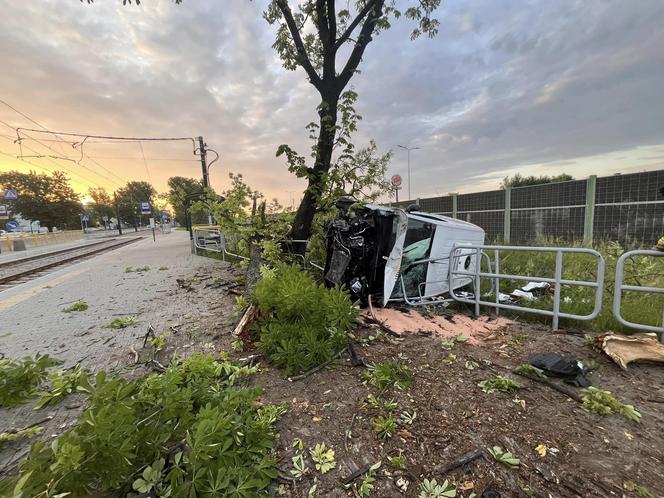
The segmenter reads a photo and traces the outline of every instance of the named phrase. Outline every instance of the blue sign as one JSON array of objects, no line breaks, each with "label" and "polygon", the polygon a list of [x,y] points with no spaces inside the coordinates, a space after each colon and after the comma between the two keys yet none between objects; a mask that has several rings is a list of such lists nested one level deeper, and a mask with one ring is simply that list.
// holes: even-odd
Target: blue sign
[{"label": "blue sign", "polygon": [[15,221],[9,221],[6,223],[6,227],[11,230],[17,229],[19,226],[17,222]]},{"label": "blue sign", "polygon": [[8,200],[14,200],[18,199],[17,191],[13,189],[9,189],[4,192],[4,198]]},{"label": "blue sign", "polygon": [[151,208],[149,202],[141,202],[141,210],[142,214],[147,214],[151,213]]},{"label": "blue sign", "polygon": [[81,221],[87,222],[88,220],[89,222],[89,216],[85,214],[80,215],[81,217]]}]

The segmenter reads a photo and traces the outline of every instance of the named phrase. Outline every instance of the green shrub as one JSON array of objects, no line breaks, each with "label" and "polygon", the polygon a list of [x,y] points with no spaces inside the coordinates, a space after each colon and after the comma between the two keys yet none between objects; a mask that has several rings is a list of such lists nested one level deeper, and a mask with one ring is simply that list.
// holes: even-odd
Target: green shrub
[{"label": "green shrub", "polygon": [[305,371],[330,359],[348,343],[348,333],[352,330],[359,315],[359,308],[342,288],[329,288],[316,284],[311,275],[295,266],[280,265],[273,270],[265,271],[254,292],[253,297],[261,313],[257,328],[257,348],[279,367],[284,368],[288,376]]},{"label": "green shrub", "polygon": [[38,387],[48,376],[47,369],[54,366],[60,365],[62,362],[49,357],[48,355],[41,356],[37,355],[34,359],[26,357],[18,361],[13,361],[9,359],[0,359],[0,407],[12,407],[26,402],[37,394],[36,391]]},{"label": "green shrub", "polygon": [[133,489],[156,496],[197,496],[202,497],[225,496],[251,497],[264,494],[271,480],[277,476],[271,453],[275,436],[273,425],[283,408],[255,407],[260,388],[242,388],[235,385],[238,379],[256,370],[245,367],[239,367],[227,361],[218,362],[211,356],[194,355],[182,364],[170,367],[163,373],[135,381],[107,377],[103,372],[97,374],[94,387],[87,385],[90,396],[89,406],[80,418],[80,425],[66,432],[49,444],[38,442],[33,444],[29,456],[20,464],[20,474],[14,481],[1,483],[0,492],[18,498],[57,496],[80,498],[91,496],[126,497]]}]

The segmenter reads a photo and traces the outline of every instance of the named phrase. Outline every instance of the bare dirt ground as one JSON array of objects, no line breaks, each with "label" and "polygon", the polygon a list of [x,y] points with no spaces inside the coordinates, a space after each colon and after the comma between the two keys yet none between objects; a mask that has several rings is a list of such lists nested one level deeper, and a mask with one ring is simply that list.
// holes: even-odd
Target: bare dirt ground
[{"label": "bare dirt ground", "polygon": [[[632,365],[624,372],[602,354],[590,349],[583,335],[570,331],[554,333],[546,326],[521,322],[509,323],[474,343],[460,343],[447,350],[441,344],[439,336],[414,333],[397,338],[379,332],[376,326],[363,325],[357,332],[356,350],[367,364],[396,359],[408,365],[414,373],[413,384],[405,390],[388,389],[382,397],[398,402],[398,411],[417,412],[414,423],[402,427],[393,437],[382,441],[371,428],[372,413],[366,405],[367,395],[380,393],[362,380],[363,367],[352,367],[347,356],[300,381],[290,382],[280,371],[261,360],[261,372],[250,381],[265,387],[261,402],[286,404],[288,410],[277,426],[281,435],[276,449],[281,476],[290,476],[293,438],[301,438],[306,449],[322,442],[334,449],[337,466],[325,475],[312,471],[298,482],[282,478],[281,491],[285,497],[304,497],[316,478],[318,497],[358,496],[356,490],[344,488],[338,483],[360,467],[382,461],[371,497],[417,497],[419,484],[424,478],[455,481],[460,497],[493,489],[505,497],[531,496],[546,497],[572,497],[640,496],[637,491],[625,489],[625,482],[647,487],[654,497],[664,496],[664,437],[662,433],[664,393],[664,368],[654,365]],[[162,303],[185,303],[177,308],[183,319],[162,320],[156,332],[166,334],[166,347],[156,354],[150,347],[142,348],[145,326],[133,331],[133,345],[139,361],[125,347],[112,351],[114,371],[133,377],[154,371],[153,359],[166,365],[173,352],[183,357],[194,351],[214,352],[232,351],[232,330],[239,317],[233,307],[242,272],[225,263],[215,263],[169,275]],[[513,367],[525,362],[531,352],[555,351],[596,362],[598,370],[590,376],[594,386],[611,391],[621,402],[633,404],[643,415],[640,423],[631,422],[618,415],[602,416],[584,411],[579,403],[541,384],[509,374]],[[522,461],[518,468],[510,469],[493,460],[488,454],[443,476],[441,467],[472,450],[497,446],[507,449]],[[71,396],[54,410],[56,416],[48,425],[43,437],[49,438],[73,424],[84,400]],[[485,394],[476,384],[497,374],[508,375],[525,385],[515,394]],[[49,413],[33,412],[29,406],[0,414],[0,430],[25,426]],[[28,445],[14,442],[0,451],[0,473],[11,473]],[[390,468],[385,457],[398,454],[401,449],[406,458],[406,469]],[[559,451],[540,456],[536,449],[540,444]],[[249,343],[244,351],[232,355],[239,358],[253,352]],[[466,360],[476,361],[481,367],[466,369]],[[408,484],[405,492],[396,485],[398,479]]]}]

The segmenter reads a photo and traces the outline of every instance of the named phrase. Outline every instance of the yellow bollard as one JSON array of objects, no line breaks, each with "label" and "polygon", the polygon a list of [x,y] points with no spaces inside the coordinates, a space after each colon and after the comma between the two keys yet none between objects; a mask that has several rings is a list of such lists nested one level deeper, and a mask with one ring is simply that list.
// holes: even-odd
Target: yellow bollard
[{"label": "yellow bollard", "polygon": [[5,238],[7,246],[8,253],[9,252],[11,252],[13,248],[11,243],[10,240],[9,235],[6,235]]},{"label": "yellow bollard", "polygon": [[39,234],[33,234],[33,236],[35,247],[39,247],[40,246],[39,239]]}]

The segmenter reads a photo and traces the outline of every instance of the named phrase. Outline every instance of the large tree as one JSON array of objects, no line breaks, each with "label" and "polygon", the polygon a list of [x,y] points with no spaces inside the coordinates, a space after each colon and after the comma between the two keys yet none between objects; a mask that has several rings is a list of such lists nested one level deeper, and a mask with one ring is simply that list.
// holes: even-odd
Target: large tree
[{"label": "large tree", "polygon": [[106,228],[106,222],[106,221],[113,217],[115,216],[115,211],[112,199],[104,187],[96,187],[88,189],[88,195],[93,201],[86,206],[86,210],[91,214],[94,221],[103,223]]},{"label": "large tree", "polygon": [[49,227],[52,231],[52,227],[65,228],[79,227],[80,220],[79,215],[83,212],[79,196],[70,186],[68,177],[62,172],[54,171],[51,175],[45,174],[39,174],[33,171],[26,173],[15,171],[0,173],[0,185],[5,189],[15,189],[18,194],[18,200],[8,201],[10,211],[18,213],[26,220],[39,221],[42,226]]},{"label": "large tree", "polygon": [[[315,136],[316,144],[312,152],[312,165],[307,165],[295,154],[289,155],[289,170],[308,182],[302,201],[296,212],[290,236],[294,239],[308,239],[311,232],[312,223],[325,189],[329,171],[333,164],[332,157],[341,127],[337,124],[341,98],[353,76],[357,73],[366,49],[376,35],[391,27],[392,20],[399,19],[402,15],[416,23],[410,39],[424,35],[432,37],[437,34],[439,22],[432,16],[443,0],[357,0],[353,2],[341,2],[338,7],[335,0],[271,0],[263,15],[267,22],[277,27],[276,39],[273,45],[287,70],[303,69],[310,83],[320,95],[320,102],[317,107],[318,121],[308,127]],[[283,153],[287,150],[282,146],[278,152]],[[123,0],[123,5],[132,1]],[[183,0],[174,0],[178,5]]]},{"label": "large tree", "polygon": [[[145,202],[149,202],[152,211],[154,211],[153,200],[156,196],[157,192],[150,183],[143,181],[132,181],[127,183],[124,187],[115,192],[116,199],[121,220],[137,229],[139,222],[143,220],[143,215],[141,212],[141,203]],[[152,216],[152,212],[151,213],[146,216]]]},{"label": "large tree", "polygon": [[[378,33],[390,27],[391,20],[401,18],[402,12],[399,8],[397,0],[359,0],[355,2],[343,2],[341,8],[337,7],[335,0],[306,0],[295,2],[294,8],[288,0],[272,0],[264,16],[269,23],[278,26],[274,46],[287,70],[294,70],[301,66],[306,73],[309,81],[319,93],[321,99],[317,109],[319,123],[308,126],[316,136],[316,144],[312,152],[313,164],[309,166],[289,155],[289,169],[300,177],[306,178],[308,183],[301,203],[296,212],[291,233],[292,239],[307,239],[311,232],[312,223],[319,203],[326,188],[326,181],[333,162],[333,154],[337,140],[344,129],[338,123],[338,116],[343,99],[350,100],[350,106],[356,97],[343,94],[351,79],[356,73],[368,45]],[[419,0],[412,2],[401,2],[408,5],[402,14],[417,23],[410,37],[415,38],[423,34],[432,37],[437,33],[439,22],[431,16],[442,0]]]},{"label": "large tree", "polygon": [[[187,225],[186,215],[187,207],[196,201],[200,194],[204,195],[204,189],[201,181],[191,178],[176,176],[168,179],[168,184],[169,188],[168,195],[168,200],[175,213],[175,220],[181,225]],[[192,213],[192,224],[205,223],[207,220],[207,215],[201,210],[194,210]]]}]

